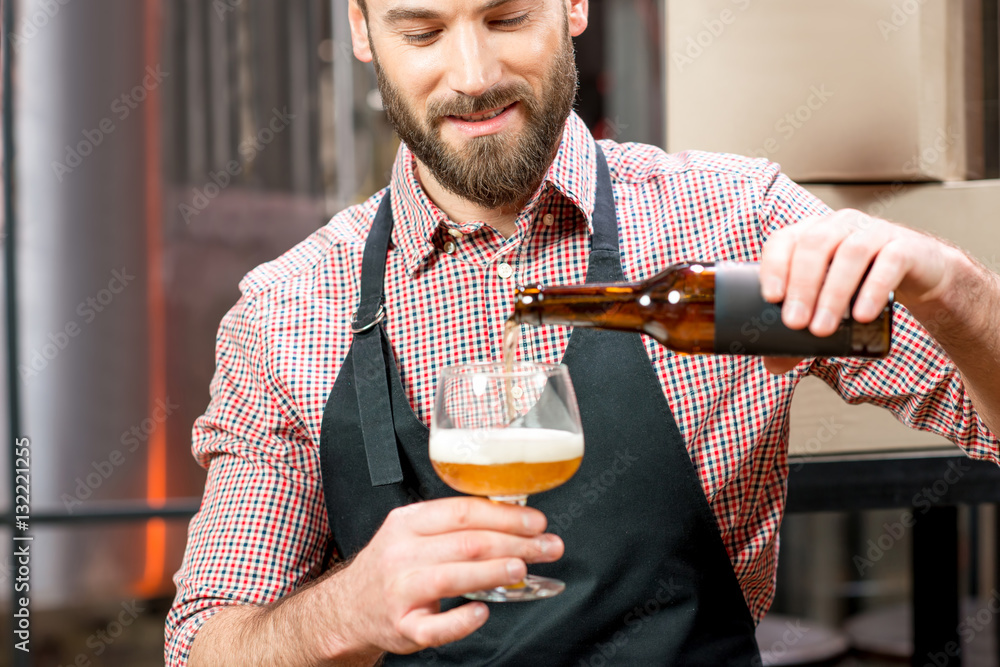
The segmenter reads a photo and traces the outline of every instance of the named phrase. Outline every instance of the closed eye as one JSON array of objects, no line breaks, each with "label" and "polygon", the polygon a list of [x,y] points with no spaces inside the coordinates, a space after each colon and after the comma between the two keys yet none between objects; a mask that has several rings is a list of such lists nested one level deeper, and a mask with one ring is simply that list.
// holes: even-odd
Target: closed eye
[{"label": "closed eye", "polygon": [[526,22],[528,18],[528,14],[524,14],[520,16],[508,19],[502,19],[494,21],[493,23],[498,26],[507,28],[510,27],[516,27]]},{"label": "closed eye", "polygon": [[440,33],[440,30],[435,30],[429,32],[416,35],[405,34],[404,37],[405,41],[409,43],[421,43],[428,42]]}]

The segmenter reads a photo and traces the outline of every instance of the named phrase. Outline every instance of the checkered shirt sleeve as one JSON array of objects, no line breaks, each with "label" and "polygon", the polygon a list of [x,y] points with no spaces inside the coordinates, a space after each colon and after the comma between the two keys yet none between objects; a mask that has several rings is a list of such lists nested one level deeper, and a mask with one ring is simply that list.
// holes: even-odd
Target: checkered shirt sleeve
[{"label": "checkered shirt sleeve", "polygon": [[325,570],[329,537],[316,449],[302,445],[301,430],[284,410],[267,369],[266,353],[260,344],[253,299],[243,298],[223,319],[217,338],[217,371],[211,386],[212,399],[206,413],[195,422],[193,448],[197,461],[209,471],[201,507],[189,526],[187,548],[182,566],[173,578],[178,591],[166,624],[165,663],[171,666],[186,665],[195,635],[207,619],[228,604],[264,605],[288,594]]}]

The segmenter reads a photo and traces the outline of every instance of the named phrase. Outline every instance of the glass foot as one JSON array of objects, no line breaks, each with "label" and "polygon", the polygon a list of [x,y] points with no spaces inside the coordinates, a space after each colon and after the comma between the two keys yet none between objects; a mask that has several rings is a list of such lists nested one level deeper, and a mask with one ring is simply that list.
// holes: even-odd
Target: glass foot
[{"label": "glass foot", "polygon": [[528,574],[522,582],[513,585],[469,593],[462,596],[468,599],[480,601],[495,602],[503,602],[526,601],[550,598],[562,593],[565,588],[565,583],[556,579],[536,576]]}]

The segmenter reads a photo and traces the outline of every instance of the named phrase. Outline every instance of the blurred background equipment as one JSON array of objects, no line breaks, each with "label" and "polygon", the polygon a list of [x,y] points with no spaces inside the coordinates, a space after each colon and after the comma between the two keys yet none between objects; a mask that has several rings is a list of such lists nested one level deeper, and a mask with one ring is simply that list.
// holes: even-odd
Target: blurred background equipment
[{"label": "blurred background equipment", "polygon": [[[12,86],[4,89],[16,158],[10,166],[12,214],[3,220],[5,251],[13,258],[12,305],[17,361],[2,365],[18,391],[3,390],[0,418],[32,442],[32,648],[29,664],[162,665],[162,622],[174,593],[171,577],[181,563],[188,517],[197,507],[205,476],[190,454],[191,424],[204,411],[214,367],[214,338],[220,319],[239,297],[238,283],[246,272],[297,244],[347,205],[357,204],[387,184],[398,144],[382,112],[373,69],[352,57],[345,0],[3,0]],[[662,144],[661,7],[653,0],[591,3],[594,26],[577,43],[582,81],[579,111],[599,136]],[[9,610],[15,567],[8,549],[0,553],[0,599]],[[2,458],[4,539],[9,545],[12,499],[10,459]],[[6,631],[0,640],[0,666],[16,655]],[[7,415],[16,398],[16,420]]]}]

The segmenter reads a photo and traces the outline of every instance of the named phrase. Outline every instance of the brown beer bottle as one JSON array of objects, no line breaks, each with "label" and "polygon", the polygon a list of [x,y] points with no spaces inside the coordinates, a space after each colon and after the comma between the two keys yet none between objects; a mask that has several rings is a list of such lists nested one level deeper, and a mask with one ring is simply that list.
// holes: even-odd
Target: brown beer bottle
[{"label": "brown beer bottle", "polygon": [[852,319],[848,312],[832,336],[818,337],[806,330],[790,330],[781,321],[781,305],[766,302],[761,295],[758,264],[733,262],[679,263],[642,282],[519,288],[511,321],[525,324],[579,326],[646,333],[670,349],[679,353],[808,357],[850,356],[875,358],[885,356],[890,350],[892,300],[874,322],[861,323]]}]

